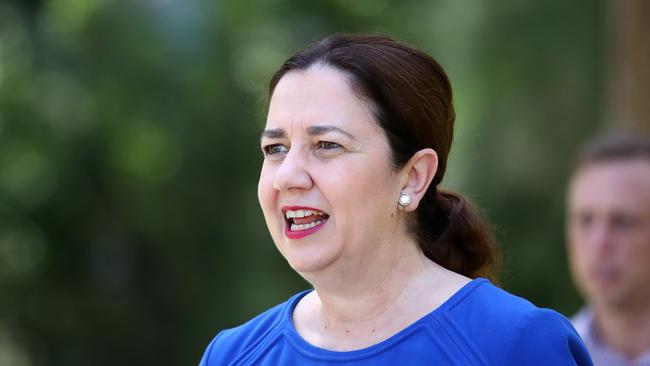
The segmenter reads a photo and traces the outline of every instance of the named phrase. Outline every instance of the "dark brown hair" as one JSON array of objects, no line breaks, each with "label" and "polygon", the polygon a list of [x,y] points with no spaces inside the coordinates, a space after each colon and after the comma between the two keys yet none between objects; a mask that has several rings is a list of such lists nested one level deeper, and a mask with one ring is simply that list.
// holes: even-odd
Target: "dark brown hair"
[{"label": "dark brown hair", "polygon": [[608,161],[623,160],[631,160],[640,158],[644,158],[650,160],[650,136],[640,133],[624,132],[620,131],[618,132],[609,132],[594,138],[585,143],[579,152],[576,164],[578,168],[588,164]]},{"label": "dark brown hair", "polygon": [[481,276],[494,277],[493,269],[496,257],[493,235],[489,226],[473,208],[470,202],[458,194],[436,189],[445,174],[448,153],[452,144],[455,113],[452,103],[452,94],[450,82],[442,67],[430,56],[417,49],[387,37],[371,35],[333,35],[313,44],[289,58],[271,78],[269,93],[271,97],[280,79],[290,70],[304,70],[315,64],[326,65],[338,69],[349,76],[352,88],[359,97],[370,101],[376,121],[384,130],[391,148],[392,163],[395,169],[402,168],[417,151],[428,147],[434,149],[439,157],[438,169],[430,186],[415,212],[416,216],[409,226],[427,257],[442,266],[471,278]]}]

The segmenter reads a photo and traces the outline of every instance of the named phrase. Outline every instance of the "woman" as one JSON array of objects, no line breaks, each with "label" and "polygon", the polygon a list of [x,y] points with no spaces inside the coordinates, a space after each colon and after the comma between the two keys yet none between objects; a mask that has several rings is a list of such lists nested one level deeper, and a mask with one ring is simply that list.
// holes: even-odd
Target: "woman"
[{"label": "woman", "polygon": [[437,190],[444,174],[453,133],[454,114],[449,80],[435,60],[421,51],[382,36],[336,35],[322,40],[289,58],[271,80],[268,117],[260,142],[265,157],[260,176],[258,194],[265,220],[276,246],[294,270],[311,283],[315,290],[304,291],[239,327],[220,332],[206,350],[200,365],[322,365],[326,364],[419,365],[586,365],[592,364],[579,337],[564,317],[500,290],[482,276],[489,276],[495,253],[488,228],[461,196]]}]

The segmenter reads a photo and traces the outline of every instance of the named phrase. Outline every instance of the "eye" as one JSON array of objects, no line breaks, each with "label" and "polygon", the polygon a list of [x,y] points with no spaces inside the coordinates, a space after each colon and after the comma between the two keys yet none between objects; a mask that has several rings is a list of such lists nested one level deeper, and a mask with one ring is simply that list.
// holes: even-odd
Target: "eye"
[{"label": "eye", "polygon": [[631,229],[637,226],[639,220],[635,217],[629,214],[625,214],[621,213],[623,214],[614,215],[612,219],[612,224],[616,227],[622,229]]},{"label": "eye", "polygon": [[593,216],[591,213],[585,212],[581,212],[577,213],[574,213],[571,218],[573,222],[573,224],[579,228],[586,228],[590,226],[593,220]]},{"label": "eye", "polygon": [[318,144],[318,148],[326,150],[330,150],[342,148],[342,146],[336,143],[328,141],[319,141]]},{"label": "eye", "polygon": [[284,145],[280,144],[271,144],[262,147],[265,156],[274,156],[288,152],[288,148]]}]

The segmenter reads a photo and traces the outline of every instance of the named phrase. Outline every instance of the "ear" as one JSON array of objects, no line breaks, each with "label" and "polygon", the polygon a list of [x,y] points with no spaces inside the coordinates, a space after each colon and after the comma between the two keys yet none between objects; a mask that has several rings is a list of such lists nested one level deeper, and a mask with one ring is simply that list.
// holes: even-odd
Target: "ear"
[{"label": "ear", "polygon": [[426,192],[434,177],[437,171],[438,165],[438,157],[436,152],[430,148],[420,150],[413,155],[409,161],[404,167],[402,171],[403,177],[403,183],[401,192],[406,193],[411,197],[411,202],[403,209],[406,211],[413,211],[417,208],[420,201]]}]

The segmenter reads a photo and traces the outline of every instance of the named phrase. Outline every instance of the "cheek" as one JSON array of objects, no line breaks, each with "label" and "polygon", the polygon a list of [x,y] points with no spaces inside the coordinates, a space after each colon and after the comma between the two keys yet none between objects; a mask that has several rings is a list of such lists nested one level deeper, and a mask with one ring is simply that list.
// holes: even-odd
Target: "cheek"
[{"label": "cheek", "polygon": [[632,267],[637,268],[638,271],[643,272],[650,278],[650,236],[638,239],[646,239],[644,240],[639,240],[635,245],[631,245],[628,249],[624,254],[624,262],[628,264]]},{"label": "cheek", "polygon": [[574,232],[575,233],[570,234],[569,239],[568,249],[569,255],[569,259],[573,271],[581,276],[594,264],[592,259],[590,259],[594,257],[587,249],[581,236]]},{"label": "cheek", "polygon": [[[362,169],[347,166],[336,170],[330,170],[324,169],[320,181],[324,183],[320,185],[323,189],[327,189],[334,195],[345,200],[349,203],[362,207],[366,205],[371,204],[385,195],[391,185],[386,179],[382,179],[384,173],[379,170],[370,167]],[[366,197],[371,197],[372,201],[368,202]],[[339,172],[336,174],[332,174],[333,171]]]},{"label": "cheek", "polygon": [[258,199],[263,212],[265,217],[269,211],[272,210],[272,207],[276,193],[275,189],[273,187],[272,175],[268,168],[262,168],[258,185]]},{"label": "cheek", "polygon": [[578,259],[583,254],[584,250],[584,241],[581,236],[576,229],[569,229],[569,233],[567,238],[569,242],[569,252],[572,258]]},{"label": "cheek", "polygon": [[569,244],[569,260],[574,270],[583,271],[586,264],[586,258],[583,252],[579,246],[578,246],[575,241]]},{"label": "cheek", "polygon": [[568,234],[567,239],[569,243],[569,249],[570,255],[579,261],[585,261],[585,259],[588,255],[594,251],[590,249],[588,243],[588,231],[574,224],[569,224],[568,230]]},{"label": "cheek", "polygon": [[397,207],[398,190],[394,180],[389,178],[389,172],[381,170],[385,167],[374,167],[368,166],[363,169],[348,168],[339,170],[339,174],[323,177],[328,183],[320,185],[323,190],[329,188],[327,192],[323,192],[332,207],[339,212],[337,216],[344,217],[346,222],[353,223],[351,226],[365,225],[367,222],[376,223],[379,218],[389,217],[391,209]]}]

